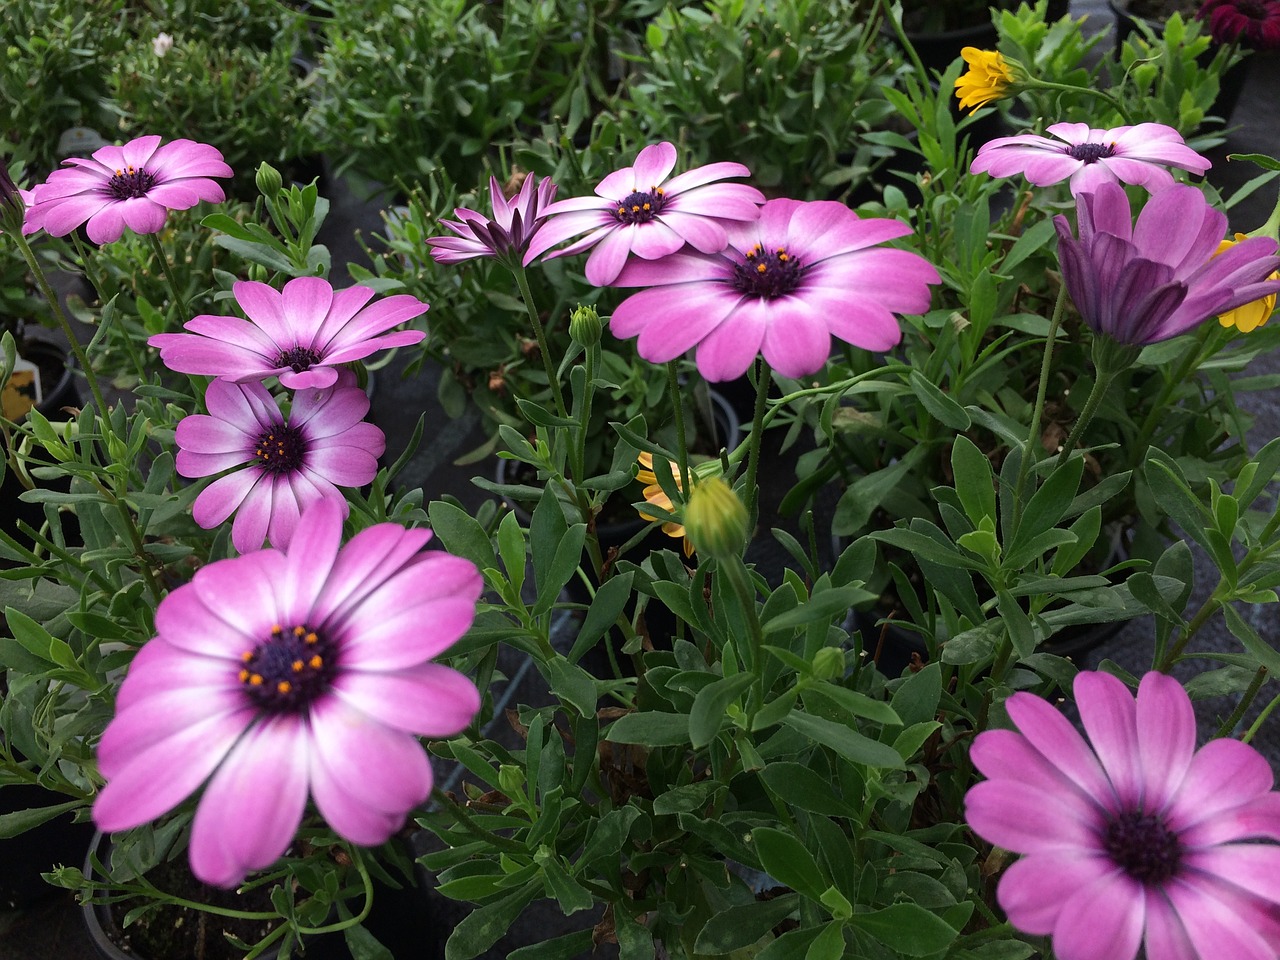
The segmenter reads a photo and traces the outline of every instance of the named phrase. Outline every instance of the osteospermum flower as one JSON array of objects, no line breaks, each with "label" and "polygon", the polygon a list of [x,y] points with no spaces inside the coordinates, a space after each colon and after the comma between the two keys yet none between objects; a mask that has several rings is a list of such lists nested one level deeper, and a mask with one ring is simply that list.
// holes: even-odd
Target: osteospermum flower
[{"label": "osteospermum flower", "polygon": [[[674,505],[659,483],[653,465],[653,455],[645,450],[638,455],[640,467],[636,475],[636,481],[644,485],[643,498],[655,507],[669,514],[675,512]],[[677,521],[663,521],[661,529],[664,534],[672,538],[682,540],[682,549],[685,556],[690,557],[694,552],[693,542],[687,537],[684,525]],[[683,489],[678,467],[673,462],[669,464],[672,476],[677,489]],[[649,521],[660,519],[641,510],[639,514],[642,519]]]},{"label": "osteospermum flower", "polygon": [[178,422],[176,469],[185,478],[203,477],[235,469],[203,489],[192,506],[192,518],[204,528],[215,528],[235,514],[230,539],[241,554],[260,548],[266,540],[281,550],[289,545],[302,513],[319,499],[333,499],[347,509],[339,487],[360,487],[372,481],[377,472],[377,461],[385,449],[385,435],[377,426],[363,421],[371,403],[349,370],[331,388],[298,390],[294,395],[287,420],[266,388],[260,383],[239,384],[221,380],[210,382],[204,399],[210,415],[190,415]]},{"label": "osteospermum flower", "polygon": [[876,246],[912,232],[906,224],[890,219],[862,219],[842,204],[830,201],[800,202],[778,198],[763,205],[759,221],[730,226],[728,248],[715,255],[683,251],[655,262],[631,261],[616,280],[617,285],[650,287],[627,298],[613,313],[609,328],[620,337],[637,336],[640,356],[657,364],[668,361],[697,346],[696,362],[703,377],[716,382],[745,374],[759,352],[782,375],[799,378],[821,369],[829,354],[831,335],[865,349],[888,350],[902,337],[894,312],[920,313],[930,306],[928,284],[940,282],[938,272],[916,252]]},{"label": "osteospermum flower", "polygon": [[117,695],[116,713],[98,744],[98,766],[107,782],[94,803],[94,819],[105,832],[134,828],[167,813],[205,784],[192,824],[189,857],[197,878],[227,888],[277,860],[293,840],[310,796],[332,829],[351,842],[372,846],[386,841],[430,794],[433,772],[416,736],[443,737],[459,732],[480,708],[479,692],[463,674],[429,661],[449,648],[471,625],[483,581],[472,563],[439,551],[420,552],[432,534],[387,523],[367,528],[341,547],[342,511],[326,499],[304,514],[287,553],[271,549],[208,564],[161,602],[155,613],[156,636],[139,650]]},{"label": "osteospermum flower", "polygon": [[552,255],[561,256],[592,250],[585,269],[587,280],[598,287],[613,283],[631,254],[646,260],[656,260],[688,244],[702,253],[717,253],[727,245],[726,223],[755,220],[764,195],[746,184],[717,182],[727,178],[749,176],[748,168],[736,162],[719,162],[691,169],[667,180],[677,161],[674,145],[664,142],[642,148],[634,165],[611,173],[595,188],[595,197],[571,198],[554,203],[545,211],[552,218],[535,237],[523,259],[525,264],[564,240],[586,232],[586,236]]},{"label": "osteospermum flower", "polygon": [[83,224],[94,244],[118,241],[126,227],[141,235],[158,232],[165,224],[168,210],[187,210],[202,201],[221,202],[226,198],[222,188],[211,177],[232,177],[232,171],[215,147],[183,138],[161,145],[161,136],[143,136],[121,146],[107,145],[92,153],[92,159],[74,158],[63,161],[67,167],[52,172],[46,182],[35,187],[32,217],[51,235],[64,236]]},{"label": "osteospermum flower", "polygon": [[[1265,324],[1274,311],[1277,301],[1277,293],[1272,293],[1264,297],[1223,313],[1219,317],[1220,324],[1224,327],[1235,327],[1243,333],[1248,333]],[[1234,240],[1228,239],[1220,241],[1217,253],[1221,254],[1247,238],[1244,234],[1236,233]],[[1266,278],[1273,281],[1280,280],[1280,272],[1274,272]]]},{"label": "osteospermum flower", "polygon": [[280,292],[262,282],[240,281],[233,284],[234,297],[249,319],[201,314],[183,325],[190,333],[156,334],[147,342],[161,351],[161,360],[175,372],[212,376],[239,382],[260,381],[276,375],[286,388],[327,387],[337,382],[336,365],[364,358],[380,350],[419,343],[426,332],[414,330],[390,332],[393,328],[428,311],[428,305],[407,294],[388,297],[366,307],[375,290],[357,285],[336,292],[328,282],[316,276],[291,279]]},{"label": "osteospermum flower", "polygon": [[1208,21],[1210,34],[1216,42],[1222,44],[1237,43],[1257,51],[1274,51],[1280,49],[1280,0],[1205,0],[1196,15],[1200,19]]},{"label": "osteospermum flower", "polygon": [[1175,337],[1209,318],[1280,291],[1280,282],[1265,280],[1280,264],[1274,238],[1248,238],[1215,256],[1226,229],[1226,216],[1209,205],[1197,188],[1179,184],[1152,195],[1133,224],[1127,195],[1118,184],[1102,183],[1095,192],[1077,196],[1079,238],[1074,237],[1064,215],[1055,217],[1063,279],[1081,316],[1089,326],[1120,344],[1143,345]]},{"label": "osteospermum flower", "polygon": [[490,194],[493,217],[488,217],[462,206],[454,210],[458,222],[441,219],[440,224],[458,235],[453,237],[434,237],[427,240],[435,260],[441,263],[452,264],[479,257],[492,257],[518,265],[533,238],[545,223],[547,209],[557,190],[556,184],[546,177],[540,182],[531,174],[525,177],[519,193],[508,202],[496,178],[490,177]]},{"label": "osteospermum flower", "polygon": [[973,47],[964,47],[960,54],[969,68],[955,82],[956,94],[961,109],[976,110],[992,102],[1005,98],[1015,81],[1012,65],[998,51],[981,49]]},{"label": "osteospermum flower", "polygon": [[1122,182],[1140,185],[1153,192],[1172,185],[1175,181],[1165,166],[1173,166],[1201,175],[1211,167],[1210,161],[1189,148],[1175,129],[1159,123],[1145,123],[1108,129],[1092,129],[1083,123],[1057,123],[1045,130],[1058,140],[1035,135],[1021,135],[995,139],[980,148],[971,166],[971,173],[985,172],[996,177],[1006,177],[1021,173],[1035,186],[1045,186],[1068,180],[1073,195],[1094,191],[1101,182]]},{"label": "osteospermum flower", "polygon": [[1272,793],[1273,775],[1268,762],[1251,747],[1231,739],[1215,739],[1196,752],[1195,714],[1184,688],[1169,676],[1150,672],[1141,680],[1136,701],[1121,681],[1103,672],[1080,672],[1073,688],[1089,743],[1046,701],[1027,693],[1014,693],[1005,705],[1019,732],[991,729],[978,735],[970,751],[975,766],[989,779],[972,787],[966,796],[966,819],[975,832],[991,843],[1024,856],[1004,872],[996,894],[1011,923],[1025,933],[1051,937],[1058,960],[1133,960],[1141,943],[1149,960],[1274,960],[1280,947],[1280,845],[1263,841],[1280,839],[1280,794]]}]

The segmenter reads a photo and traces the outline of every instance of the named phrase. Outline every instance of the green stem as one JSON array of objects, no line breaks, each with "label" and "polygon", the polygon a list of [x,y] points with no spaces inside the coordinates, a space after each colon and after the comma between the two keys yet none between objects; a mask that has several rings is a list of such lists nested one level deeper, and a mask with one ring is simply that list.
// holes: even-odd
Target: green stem
[{"label": "green stem", "polygon": [[98,419],[105,421],[107,434],[111,432],[110,422],[107,418],[107,406],[96,375],[93,371],[87,356],[62,308],[57,296],[52,289],[27,240],[19,233],[14,233],[12,236],[34,276],[42,294],[49,303],[55,317],[59,323],[71,349],[87,380],[94,398],[98,413]]},{"label": "green stem", "polygon": [[188,311],[187,305],[168,257],[156,233],[146,234],[155,254],[159,259],[171,289],[180,323]]},{"label": "green stem", "polygon": [[1222,724],[1213,739],[1228,737],[1236,727],[1255,698],[1268,675],[1268,669],[1264,666],[1260,666],[1256,672],[1248,688],[1231,714]]},{"label": "green stem", "polygon": [[509,838],[500,836],[484,829],[474,822],[463,807],[438,788],[433,788],[432,793],[433,799],[446,808],[460,826],[469,834],[499,849],[515,853],[528,854],[526,846]]},{"label": "green stem", "polygon": [[1215,328],[1220,325],[1206,323],[1201,325],[1205,332],[1200,339],[1190,347],[1170,378],[1165,382],[1142,423],[1137,441],[1132,448],[1134,460],[1132,467],[1136,468],[1145,454],[1162,416],[1167,413],[1168,405],[1174,391],[1193,374],[1204,360],[1216,350]]},{"label": "green stem", "polygon": [[567,419],[568,415],[560,383],[553,366],[543,326],[537,312],[525,270],[522,266],[513,266],[512,270],[520,290],[532,326],[534,330],[559,417]]},{"label": "green stem", "polygon": [[1118,371],[1106,369],[1098,369],[1095,382],[1085,405],[1064,445],[1058,461],[1059,466],[1065,464],[1115,379]]},{"label": "green stem", "polygon": [[1242,742],[1246,744],[1250,743],[1268,717],[1280,704],[1280,695],[1276,695],[1260,713],[1247,733],[1241,738]]},{"label": "green stem", "polygon": [[764,425],[766,400],[772,377],[768,362],[761,356],[759,360],[758,371],[757,393],[751,430],[748,440],[749,446],[746,485],[749,526],[749,531],[754,531],[758,516],[758,494],[757,477],[760,455],[761,441]]},{"label": "green stem", "polygon": [[360,875],[363,887],[364,901],[361,912],[353,917],[336,923],[314,928],[299,926],[295,929],[301,935],[308,936],[339,932],[360,924],[369,916],[373,904],[374,894],[371,878],[362,853],[358,846],[344,845]]},{"label": "green stem", "polygon": [[1020,516],[1023,490],[1033,461],[1041,432],[1041,421],[1046,400],[1047,388],[1052,362],[1052,357],[1056,335],[1064,311],[1067,292],[1066,284],[1061,284],[1053,312],[1045,343],[1036,398],[1031,421],[1016,480],[1014,494],[1014,517]]},{"label": "green stem", "polygon": [[1031,78],[1020,82],[1022,87],[1033,89],[1052,90],[1077,94],[1085,94],[1095,96],[1109,103],[1119,114],[1125,124],[1132,124],[1130,116],[1121,101],[1104,90],[1093,87],[1082,87]]},{"label": "green stem", "polygon": [[690,483],[686,434],[683,413],[683,400],[677,377],[677,362],[673,360],[667,363],[669,388],[673,403],[674,415],[677,437],[677,463],[679,471],[680,485],[683,498],[687,500],[690,492]]}]

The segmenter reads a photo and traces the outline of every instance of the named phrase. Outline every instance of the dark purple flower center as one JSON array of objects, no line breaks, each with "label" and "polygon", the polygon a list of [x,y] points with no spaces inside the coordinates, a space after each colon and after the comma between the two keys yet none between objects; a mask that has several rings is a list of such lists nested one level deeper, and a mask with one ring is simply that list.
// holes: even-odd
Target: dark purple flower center
[{"label": "dark purple flower center", "polygon": [[1179,866],[1182,853],[1182,846],[1177,834],[1168,827],[1161,816],[1132,811],[1116,816],[1107,827],[1104,839],[1104,846],[1111,859],[1133,879],[1148,885],[1160,885],[1175,874]]},{"label": "dark purple flower center", "polygon": [[119,201],[144,197],[147,193],[156,183],[156,176],[144,169],[129,166],[123,169],[116,170],[114,175],[107,181],[106,190],[113,199]]},{"label": "dark purple flower center", "polygon": [[296,346],[281,352],[276,361],[276,367],[289,367],[296,373],[303,372],[321,360],[321,356],[312,349]]},{"label": "dark purple flower center", "polygon": [[324,636],[301,623],[288,629],[278,625],[271,627],[270,637],[252,650],[243,653],[239,679],[249,697],[256,706],[273,713],[301,712],[328,690],[337,673],[335,647]]},{"label": "dark purple flower center", "polygon": [[760,243],[745,252],[745,261],[734,266],[733,286],[742,294],[767,299],[774,299],[793,292],[800,283],[801,275],[800,262],[781,247],[766,252]]},{"label": "dark purple flower center", "polygon": [[633,192],[620,202],[614,212],[616,219],[622,224],[641,224],[650,222],[661,212],[666,201],[664,189],[655,186],[646,192]]},{"label": "dark purple flower center", "polygon": [[1101,159],[1108,158],[1115,154],[1115,144],[1091,143],[1073,144],[1068,151],[1070,156],[1087,164],[1094,163]]},{"label": "dark purple flower center", "polygon": [[255,462],[269,473],[280,474],[296,472],[303,464],[307,450],[307,444],[299,429],[279,425],[263,433],[258,439],[254,447]]},{"label": "dark purple flower center", "polygon": [[1238,12],[1252,19],[1259,20],[1263,20],[1267,19],[1267,13],[1264,4],[1261,0],[1238,0],[1234,5]]}]

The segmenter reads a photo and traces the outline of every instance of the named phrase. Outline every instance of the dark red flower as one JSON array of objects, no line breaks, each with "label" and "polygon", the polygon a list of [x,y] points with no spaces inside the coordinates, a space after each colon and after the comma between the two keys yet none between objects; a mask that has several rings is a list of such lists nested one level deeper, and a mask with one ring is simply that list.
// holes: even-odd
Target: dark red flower
[{"label": "dark red flower", "polygon": [[1260,51],[1271,51],[1280,50],[1280,0],[1205,0],[1197,15],[1199,19],[1207,21],[1212,38],[1221,44],[1238,42],[1243,46]]}]

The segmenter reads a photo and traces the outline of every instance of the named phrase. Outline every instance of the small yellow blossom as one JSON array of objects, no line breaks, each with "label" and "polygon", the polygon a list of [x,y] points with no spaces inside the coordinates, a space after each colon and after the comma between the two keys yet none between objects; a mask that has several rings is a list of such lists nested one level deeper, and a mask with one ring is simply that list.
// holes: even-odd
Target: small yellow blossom
[{"label": "small yellow blossom", "polygon": [[955,81],[956,94],[959,98],[959,106],[963,109],[975,110],[992,102],[1004,98],[1015,79],[1010,65],[999,52],[971,47],[964,47],[961,54],[969,69]]},{"label": "small yellow blossom", "polygon": [[[1219,322],[1224,327],[1236,327],[1241,333],[1249,333],[1266,323],[1276,307],[1277,295],[1273,293],[1229,311],[1219,316]],[[1246,238],[1246,234],[1236,233],[1234,239],[1221,240],[1215,255],[1220,254]],[[1280,280],[1280,270],[1269,275],[1268,280]]]},{"label": "small yellow blossom", "polygon": [[[648,452],[641,452],[638,458],[641,468],[637,473],[636,480],[645,485],[643,496],[647,502],[668,513],[674,513],[675,509],[670,499],[657,481],[657,477],[653,469],[653,455]],[[694,546],[687,536],[683,524],[672,521],[665,521],[662,526],[663,533],[670,537],[683,540],[682,550],[685,556],[690,557],[694,552]],[[668,463],[677,489],[683,489],[678,468],[675,463]],[[640,515],[643,519],[651,521],[659,519],[642,511]]]}]

